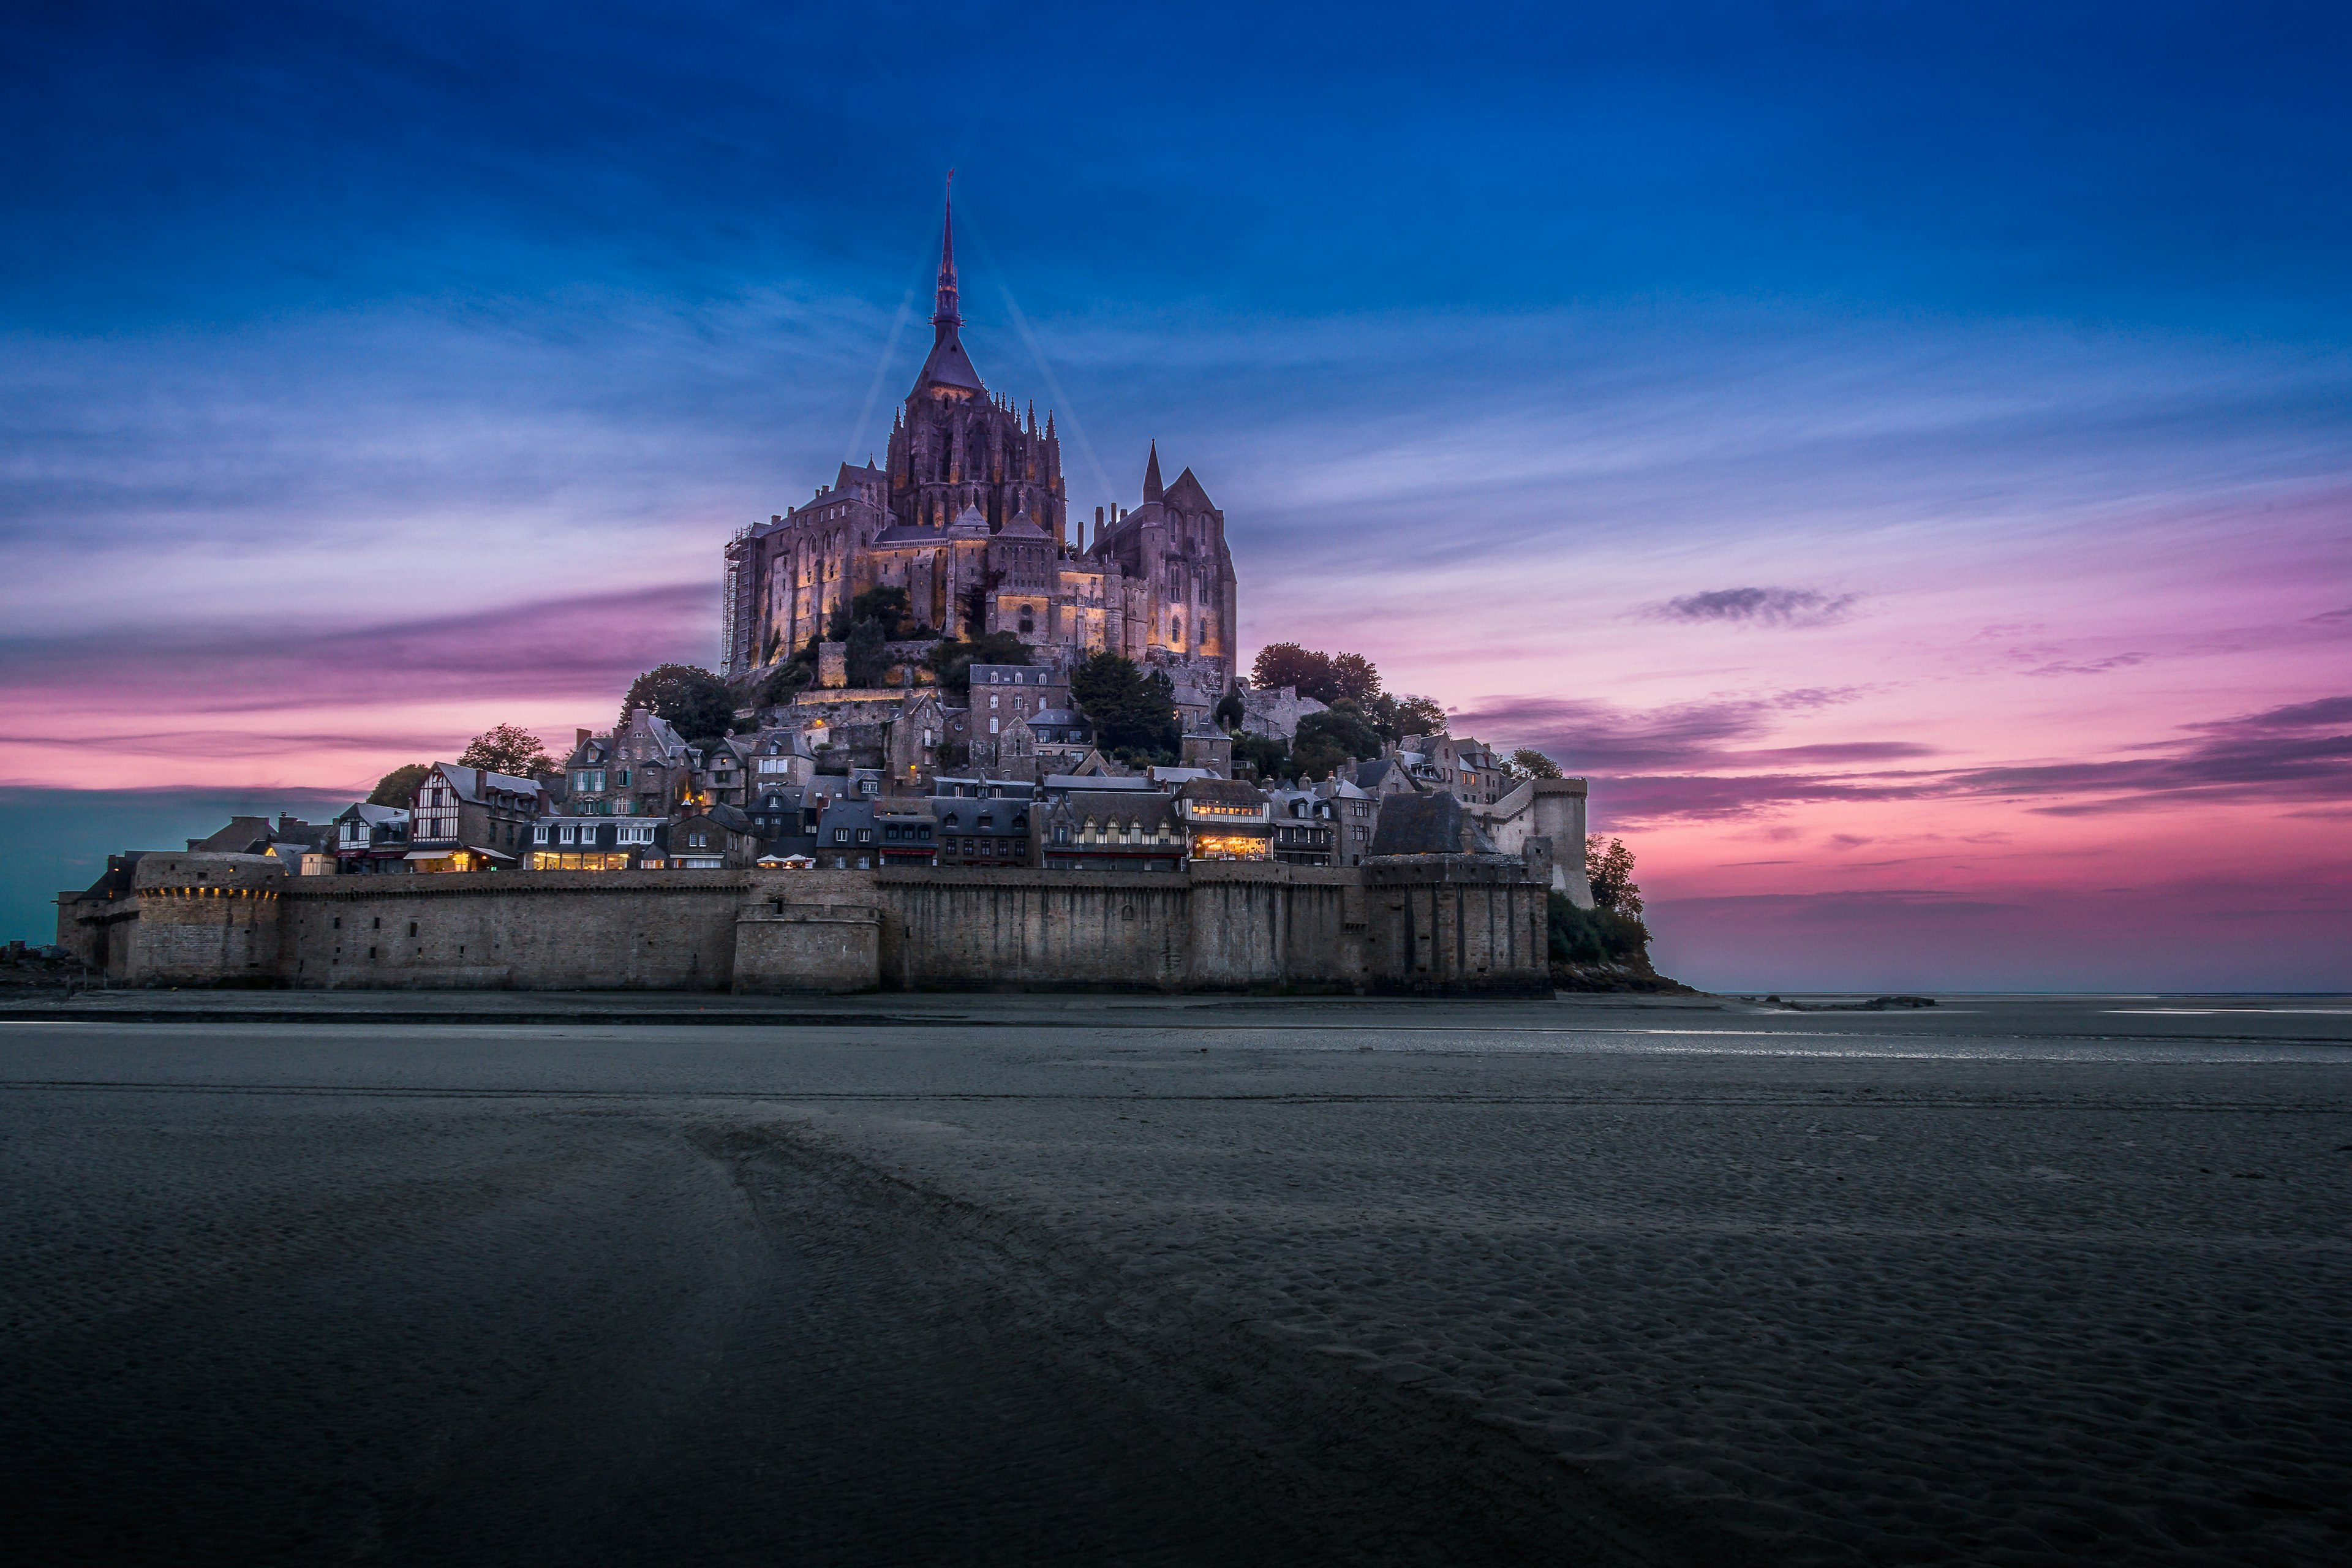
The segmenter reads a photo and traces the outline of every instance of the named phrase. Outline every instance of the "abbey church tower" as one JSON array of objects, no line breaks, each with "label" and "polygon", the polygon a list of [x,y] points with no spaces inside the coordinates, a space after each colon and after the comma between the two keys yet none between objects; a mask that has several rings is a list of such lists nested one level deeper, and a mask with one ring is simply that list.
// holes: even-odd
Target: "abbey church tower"
[{"label": "abbey church tower", "polygon": [[1069,666],[1099,650],[1117,651],[1211,693],[1229,689],[1234,674],[1236,586],[1222,516],[1189,468],[1163,486],[1155,442],[1147,461],[1140,505],[1097,509],[1095,539],[1072,539],[1055,419],[988,390],[963,344],[950,203],[943,221],[930,351],[895,418],[883,467],[845,465],[809,501],[743,531],[725,547],[725,675],[733,679],[774,664],[812,640],[830,637],[835,617],[858,593],[885,584],[904,589],[915,618],[939,634],[960,638],[1004,630],[1033,645],[1039,661]]}]

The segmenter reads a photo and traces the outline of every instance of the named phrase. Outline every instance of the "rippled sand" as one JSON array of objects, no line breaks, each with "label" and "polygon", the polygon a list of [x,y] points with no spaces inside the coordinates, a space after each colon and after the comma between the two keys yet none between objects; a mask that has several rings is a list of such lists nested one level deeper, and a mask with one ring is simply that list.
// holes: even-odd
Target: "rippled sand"
[{"label": "rippled sand", "polygon": [[[576,1560],[648,1561],[698,1530],[729,1560],[1967,1563],[2341,1563],[2352,1548],[2352,1079],[2351,1015],[2316,1004],[2235,1010],[2111,1002],[1952,1005],[1929,1017],[1580,1006],[980,1007],[961,1018],[800,1028],[10,1026],[0,1042],[14,1200],[0,1239],[18,1445],[35,1440],[53,1485],[104,1493],[111,1466],[189,1464],[187,1411],[201,1408],[222,1465],[131,1496],[262,1557],[341,1561],[425,1543],[466,1561],[532,1556],[484,1519],[601,1521],[565,1538]],[[276,1463],[306,1477],[298,1499],[236,1478]],[[295,1516],[275,1547],[251,1526],[273,1508]],[[58,1505],[54,1527],[89,1531],[92,1512]]]}]

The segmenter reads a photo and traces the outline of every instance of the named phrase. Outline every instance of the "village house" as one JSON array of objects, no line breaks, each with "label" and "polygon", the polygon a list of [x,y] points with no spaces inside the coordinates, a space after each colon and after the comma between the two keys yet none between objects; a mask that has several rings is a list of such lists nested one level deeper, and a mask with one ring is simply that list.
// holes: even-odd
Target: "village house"
[{"label": "village house", "polygon": [[1040,863],[1048,869],[1171,873],[1181,868],[1185,853],[1185,834],[1171,796],[1148,787],[1142,790],[1069,791],[1057,794],[1039,808]]},{"label": "village house", "polygon": [[404,858],[410,847],[410,813],[407,808],[355,803],[333,819],[331,847],[340,874],[407,873],[411,868]]},{"label": "village house", "polygon": [[529,868],[537,871],[616,871],[665,868],[668,864],[668,823],[654,819],[561,815],[543,817],[532,825]]},{"label": "village house", "polygon": [[1186,834],[1186,858],[1192,860],[1255,860],[1271,858],[1272,826],[1268,798],[1246,782],[1199,777],[1182,784],[1176,792],[1176,806]]},{"label": "village house", "polygon": [[1273,858],[1283,863],[1309,866],[1334,865],[1339,826],[1334,802],[1308,789],[1276,789],[1266,793],[1273,828],[1271,838]]},{"label": "village house", "polygon": [[1032,864],[1031,812],[1036,787],[1031,783],[982,776],[935,778],[930,805],[937,826],[940,866],[1024,867]]},{"label": "village house", "polygon": [[753,865],[764,848],[751,817],[738,806],[714,805],[686,812],[667,826],[670,868],[688,870],[744,869]]},{"label": "village house", "polygon": [[456,872],[514,868],[530,850],[526,841],[541,809],[541,791],[535,780],[453,763],[435,763],[415,789],[411,808],[411,846],[404,857],[417,872]]}]

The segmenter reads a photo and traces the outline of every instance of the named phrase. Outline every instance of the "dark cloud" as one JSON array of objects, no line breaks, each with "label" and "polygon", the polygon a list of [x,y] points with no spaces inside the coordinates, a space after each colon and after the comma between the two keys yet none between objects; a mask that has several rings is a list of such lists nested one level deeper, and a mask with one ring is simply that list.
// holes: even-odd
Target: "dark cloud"
[{"label": "dark cloud", "polygon": [[[2352,800],[2352,696],[2321,699],[2181,727],[2193,734],[2134,749],[2158,753],[2114,759],[1955,769],[1837,770],[1834,764],[1904,761],[1931,753],[1929,748],[1896,742],[1862,742],[1809,747],[1748,749],[1732,743],[1766,734],[1780,713],[1839,701],[1853,693],[1809,690],[1633,712],[1600,703],[1555,700],[1494,701],[1457,715],[1456,731],[1544,750],[1567,769],[1596,779],[1594,815],[1620,826],[1644,821],[1732,819],[1803,805],[1946,798],[2009,798],[2041,815],[2073,816],[2144,810],[2194,800],[2299,804]],[[1782,764],[1766,772],[1740,771],[1767,759]],[[1822,772],[1795,771],[1807,762],[1826,764]]]},{"label": "dark cloud", "polygon": [[1662,621],[1708,622],[1782,627],[1806,627],[1828,625],[1848,618],[1860,597],[1853,594],[1831,595],[1813,589],[1748,586],[1698,593],[1650,606],[1642,612],[1644,618]]},{"label": "dark cloud", "polygon": [[2136,666],[2146,661],[2148,656],[2140,652],[2128,652],[2100,659],[2086,661],[2052,661],[2029,668],[2021,672],[2028,676],[2042,677],[2066,675],[2095,675]]}]

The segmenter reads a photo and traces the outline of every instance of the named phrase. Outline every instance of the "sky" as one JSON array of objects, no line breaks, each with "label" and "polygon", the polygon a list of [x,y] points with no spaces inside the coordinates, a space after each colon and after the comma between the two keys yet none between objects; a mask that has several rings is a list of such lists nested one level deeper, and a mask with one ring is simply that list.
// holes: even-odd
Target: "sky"
[{"label": "sky", "polygon": [[559,742],[609,722],[632,676],[665,659],[716,663],[720,546],[881,445],[921,356],[943,175],[956,175],[966,344],[991,386],[1058,413],[1073,509],[1139,501],[1145,444],[1195,471],[1227,518],[1247,652],[1276,639],[1360,652],[1483,741],[1538,748],[1591,782],[1593,826],[1633,847],[1662,969],[1716,989],[2334,990],[2352,983],[2352,19],[2322,5],[991,6],[269,5],[59,6],[0,27],[0,934],[47,939],[53,891],[94,878],[108,849],[174,843],[240,810],[322,811],[501,721]]}]

